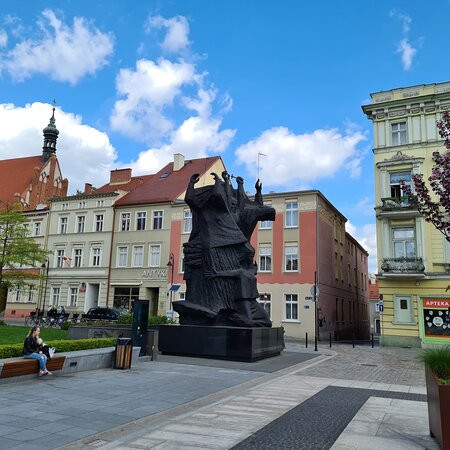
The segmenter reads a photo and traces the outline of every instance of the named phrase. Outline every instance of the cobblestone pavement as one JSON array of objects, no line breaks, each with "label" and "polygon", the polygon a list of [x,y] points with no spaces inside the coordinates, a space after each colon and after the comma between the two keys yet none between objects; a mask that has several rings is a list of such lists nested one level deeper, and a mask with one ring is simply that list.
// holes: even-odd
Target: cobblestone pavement
[{"label": "cobblestone pavement", "polygon": [[[356,346],[353,349],[351,344],[333,344],[331,349],[322,342],[319,346],[319,351],[325,354],[335,354],[334,357],[320,364],[304,370],[301,374],[320,377],[330,377],[351,380],[367,381],[391,384],[399,384],[421,386],[425,386],[425,380],[423,364],[415,360],[421,349],[389,347]],[[297,351],[305,347],[302,343],[288,342],[285,350]]]}]

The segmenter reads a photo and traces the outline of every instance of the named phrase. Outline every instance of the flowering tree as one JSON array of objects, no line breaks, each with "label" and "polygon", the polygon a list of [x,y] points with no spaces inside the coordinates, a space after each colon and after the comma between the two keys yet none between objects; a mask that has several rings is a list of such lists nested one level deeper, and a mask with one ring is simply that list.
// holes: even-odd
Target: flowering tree
[{"label": "flowering tree", "polygon": [[[422,174],[417,174],[412,176],[415,192],[413,193],[409,187],[402,182],[405,192],[412,204],[416,206],[427,222],[431,222],[444,236],[450,243],[450,114],[447,110],[443,115],[441,120],[437,122],[437,127],[440,135],[444,140],[444,145],[447,150],[445,153],[434,152],[432,156],[434,163],[431,175],[428,179],[431,188],[431,192],[424,180]],[[436,202],[431,197],[433,192],[435,194]]]}]

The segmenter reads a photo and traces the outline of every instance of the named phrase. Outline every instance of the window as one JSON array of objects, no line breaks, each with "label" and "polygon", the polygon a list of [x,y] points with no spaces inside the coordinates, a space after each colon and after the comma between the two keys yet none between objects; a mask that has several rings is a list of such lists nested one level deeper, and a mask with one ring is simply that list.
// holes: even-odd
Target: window
[{"label": "window", "polygon": [[298,298],[297,294],[285,294],[285,318],[286,320],[290,320],[297,321],[298,319]]},{"label": "window", "polygon": [[139,299],[139,287],[115,287],[114,290],[114,297],[113,304],[114,308],[130,310],[131,311],[135,300]]},{"label": "window", "polygon": [[258,302],[262,305],[264,309],[267,313],[270,319],[271,317],[271,294],[269,293],[263,293],[265,294],[261,294],[258,300]]},{"label": "window", "polygon": [[286,202],[286,209],[285,226],[288,227],[297,227],[298,225],[298,203],[296,202]]},{"label": "window", "polygon": [[103,207],[104,205],[104,200],[97,200],[97,207]]},{"label": "window", "polygon": [[84,201],[80,201],[78,206],[81,210],[82,209],[86,207],[86,202]]},{"label": "window", "polygon": [[136,217],[136,230],[139,231],[145,230],[146,226],[146,221],[147,213],[145,212],[137,212]]},{"label": "window", "polygon": [[60,234],[65,234],[67,233],[67,229],[68,219],[67,217],[60,217],[60,221],[59,228]]},{"label": "window", "polygon": [[122,268],[127,267],[128,251],[128,247],[124,246],[120,246],[119,248],[118,246],[118,260],[117,267],[121,267]]},{"label": "window", "polygon": [[34,236],[40,236],[42,233],[42,222],[40,221],[38,222],[34,222]]},{"label": "window", "polygon": [[21,298],[21,288],[18,286],[16,289],[16,293],[15,300],[16,302],[20,302]]},{"label": "window", "polygon": [[271,247],[266,245],[267,246],[260,246],[259,249],[259,255],[260,259],[259,270],[261,272],[271,272]]},{"label": "window", "polygon": [[33,302],[34,300],[34,298],[35,286],[31,285],[29,285],[28,288],[28,302]]},{"label": "window", "polygon": [[298,271],[298,249],[297,245],[287,244],[285,247],[285,271]]},{"label": "window", "polygon": [[133,266],[136,267],[141,267],[143,266],[144,246],[142,245],[137,245],[133,246]]},{"label": "window", "polygon": [[56,252],[56,262],[55,266],[59,268],[62,268],[65,260],[65,250],[63,249],[57,249]]},{"label": "window", "polygon": [[395,296],[394,299],[394,314],[395,314],[394,318],[395,322],[400,323],[413,323],[413,317],[412,298],[409,296]]},{"label": "window", "polygon": [[98,232],[102,232],[103,230],[103,224],[104,218],[103,214],[96,214],[95,217],[95,231]]},{"label": "window", "polygon": [[70,292],[69,303],[70,307],[75,307],[77,306],[78,294],[78,287],[71,287],[69,291]]},{"label": "window", "polygon": [[92,250],[92,266],[96,267],[100,266],[101,258],[101,248],[99,247],[93,247]]},{"label": "window", "polygon": [[122,213],[121,216],[121,231],[129,231],[130,229],[130,222],[131,214],[129,213]]},{"label": "window", "polygon": [[82,263],[82,250],[81,248],[77,248],[75,249],[74,250],[74,267],[81,267]]},{"label": "window", "polygon": [[62,203],[61,208],[63,210],[68,210],[69,208],[69,203]]},{"label": "window", "polygon": [[183,214],[183,233],[190,233],[192,230],[192,213],[190,209],[184,209]]},{"label": "window", "polygon": [[83,233],[85,228],[85,216],[77,216],[77,225],[76,232],[79,233]]},{"label": "window", "polygon": [[184,301],[186,297],[186,293],[184,292],[179,292],[178,297],[180,301]]},{"label": "window", "polygon": [[403,188],[402,190],[401,184],[402,180],[408,187],[412,187],[412,183],[411,179],[412,179],[410,172],[396,172],[394,173],[390,173],[390,193],[392,198],[398,199],[402,199],[406,204],[408,200],[405,197],[407,196]]},{"label": "window", "polygon": [[415,257],[415,243],[414,228],[394,228],[393,231],[393,236],[394,258],[411,258]]},{"label": "window", "polygon": [[160,266],[160,262],[161,246],[159,245],[150,245],[149,266],[152,267],[158,267]]},{"label": "window", "polygon": [[153,229],[162,229],[163,227],[163,211],[154,211],[153,214]]},{"label": "window", "polygon": [[393,146],[404,145],[407,143],[406,134],[406,122],[401,122],[393,124],[392,125],[392,144]]},{"label": "window", "polygon": [[57,306],[59,306],[60,296],[60,287],[52,287],[51,298],[52,305]]}]

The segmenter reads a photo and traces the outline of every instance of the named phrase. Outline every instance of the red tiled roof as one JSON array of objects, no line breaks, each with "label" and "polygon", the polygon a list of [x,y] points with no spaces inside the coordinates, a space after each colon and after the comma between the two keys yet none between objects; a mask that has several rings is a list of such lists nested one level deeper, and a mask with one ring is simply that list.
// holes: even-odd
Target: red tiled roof
[{"label": "red tiled roof", "polygon": [[23,194],[27,187],[31,184],[35,166],[36,167],[42,168],[43,164],[41,161],[42,155],[29,157],[17,158],[5,160],[0,160],[0,200],[4,202],[11,202],[15,194],[18,193]]},{"label": "red tiled roof", "polygon": [[209,170],[214,163],[220,160],[220,157],[213,157],[194,159],[185,161],[185,165],[177,171],[173,171],[173,162],[169,163],[147,181],[137,188],[117,201],[115,205],[128,205],[170,202],[176,200],[181,193],[185,191],[191,176],[195,173],[202,175]]},{"label": "red tiled roof", "polygon": [[118,184],[117,183],[113,184],[108,183],[98,188],[93,191],[94,194],[105,193],[115,192],[120,190],[125,191],[133,191],[134,189],[150,179],[154,175],[145,175],[141,176],[132,177],[130,181],[126,183],[122,183]]}]

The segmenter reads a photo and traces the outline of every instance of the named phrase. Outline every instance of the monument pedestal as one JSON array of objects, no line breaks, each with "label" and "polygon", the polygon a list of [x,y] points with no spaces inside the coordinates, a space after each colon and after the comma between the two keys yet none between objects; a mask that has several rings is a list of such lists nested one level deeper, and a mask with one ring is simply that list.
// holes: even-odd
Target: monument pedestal
[{"label": "monument pedestal", "polygon": [[159,330],[159,349],[163,354],[220,359],[251,362],[279,355],[284,346],[283,329],[279,327],[273,328],[256,327],[254,328],[186,325],[160,325]]}]

